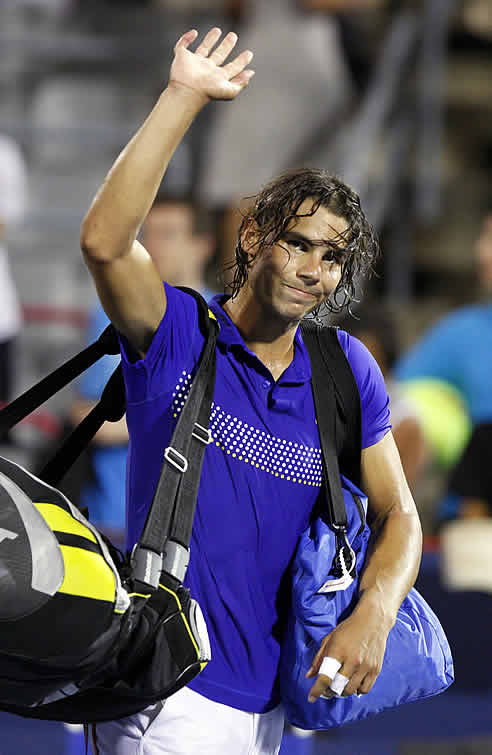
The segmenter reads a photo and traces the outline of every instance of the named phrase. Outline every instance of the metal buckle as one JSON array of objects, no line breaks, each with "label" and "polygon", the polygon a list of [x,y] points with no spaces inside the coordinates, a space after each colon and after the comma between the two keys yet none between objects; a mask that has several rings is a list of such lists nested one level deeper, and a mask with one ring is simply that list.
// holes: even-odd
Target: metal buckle
[{"label": "metal buckle", "polygon": [[175,449],[170,446],[165,449],[164,454],[164,459],[166,460],[181,473],[186,473],[188,466],[188,462],[186,458],[179,452]]},{"label": "metal buckle", "polygon": [[192,436],[206,445],[210,444],[212,441],[212,435],[210,429],[203,426],[198,423],[195,423],[193,433],[192,431]]}]

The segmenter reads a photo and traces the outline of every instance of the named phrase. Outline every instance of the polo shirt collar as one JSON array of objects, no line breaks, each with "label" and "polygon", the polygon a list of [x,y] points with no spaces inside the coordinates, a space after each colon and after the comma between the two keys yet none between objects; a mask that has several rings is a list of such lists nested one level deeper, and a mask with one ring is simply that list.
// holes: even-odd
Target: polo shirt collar
[{"label": "polo shirt collar", "polygon": [[[223,344],[228,351],[236,347],[251,355],[260,362],[255,354],[246,345],[238,329],[223,308],[223,306],[230,297],[225,294],[218,294],[209,303],[210,308],[220,324],[220,328],[217,339],[219,343]],[[302,339],[300,328],[297,328],[294,340],[294,358],[292,362],[280,378],[279,382],[284,383],[303,383],[308,382],[311,378],[311,367],[308,353]]]}]

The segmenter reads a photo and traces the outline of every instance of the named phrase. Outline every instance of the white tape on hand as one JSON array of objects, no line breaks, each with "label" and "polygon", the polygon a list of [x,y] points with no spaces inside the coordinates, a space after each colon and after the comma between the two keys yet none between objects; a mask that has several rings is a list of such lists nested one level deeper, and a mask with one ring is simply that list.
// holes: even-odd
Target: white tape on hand
[{"label": "white tape on hand", "polygon": [[337,674],[338,670],[340,669],[342,664],[336,658],[330,657],[324,657],[320,666],[319,673],[327,676],[333,680]]},{"label": "white tape on hand", "polygon": [[336,673],[335,677],[331,683],[330,688],[336,695],[340,696],[343,692],[349,681],[349,678],[344,675],[340,673]]}]

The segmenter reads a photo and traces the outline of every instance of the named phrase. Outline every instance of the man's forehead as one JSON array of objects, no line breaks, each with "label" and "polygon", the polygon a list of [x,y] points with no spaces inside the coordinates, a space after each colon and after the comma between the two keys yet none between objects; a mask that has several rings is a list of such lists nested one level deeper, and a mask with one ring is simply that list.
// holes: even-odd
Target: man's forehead
[{"label": "man's forehead", "polygon": [[313,202],[309,200],[305,200],[300,206],[295,218],[292,218],[287,227],[288,230],[294,230],[299,233],[314,241],[320,241],[324,240],[333,241],[343,237],[348,227],[348,223],[346,219],[332,213],[328,208],[321,206],[311,215]]}]

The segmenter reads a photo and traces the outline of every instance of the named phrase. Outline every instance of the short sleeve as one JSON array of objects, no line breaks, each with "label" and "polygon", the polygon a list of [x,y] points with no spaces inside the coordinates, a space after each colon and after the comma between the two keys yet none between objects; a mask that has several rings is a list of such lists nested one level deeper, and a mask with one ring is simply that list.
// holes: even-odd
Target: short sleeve
[{"label": "short sleeve", "polygon": [[198,314],[196,301],[192,296],[164,283],[166,294],[166,310],[144,359],[135,359],[135,354],[128,342],[120,333],[119,337],[123,369],[128,403],[136,403],[151,400],[167,392],[175,387],[181,373],[190,372],[198,359],[204,340],[198,325]]},{"label": "short sleeve", "polygon": [[366,448],[380,441],[391,428],[389,401],[388,394],[383,376],[377,362],[367,348],[362,344],[360,340],[342,330],[337,330],[339,341],[352,369],[359,391],[361,403],[362,447]]}]

